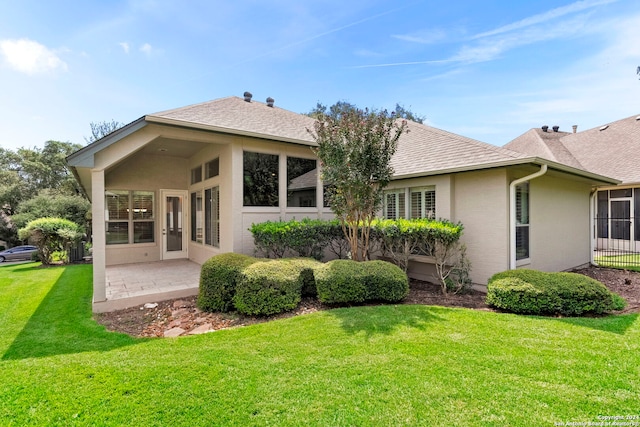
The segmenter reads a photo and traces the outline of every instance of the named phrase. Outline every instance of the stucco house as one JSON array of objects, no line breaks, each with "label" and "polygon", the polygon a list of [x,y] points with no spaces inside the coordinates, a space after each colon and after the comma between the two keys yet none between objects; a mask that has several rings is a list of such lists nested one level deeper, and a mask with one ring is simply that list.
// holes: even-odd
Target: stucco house
[{"label": "stucco house", "polygon": [[640,116],[633,116],[580,132],[575,125],[571,132],[562,132],[557,126],[532,129],[505,145],[506,148],[528,155],[532,155],[569,165],[598,174],[612,177],[621,182],[617,185],[601,186],[593,193],[592,214],[595,229],[594,250],[604,254],[640,252]]},{"label": "stucco house", "polygon": [[[113,301],[109,292],[109,270],[124,265],[152,265],[154,270],[174,259],[188,260],[197,266],[213,255],[226,252],[253,253],[253,240],[248,228],[255,222],[295,218],[332,218],[331,209],[325,205],[313,147],[315,143],[307,130],[313,127],[313,118],[273,106],[273,98],[262,104],[249,96],[225,98],[144,116],[76,152],[66,159],[91,202],[93,223],[94,311],[105,311],[126,306],[127,301]],[[563,270],[590,263],[590,199],[595,187],[619,184],[617,179],[560,160],[498,147],[409,121],[409,132],[401,137],[393,163],[396,175],[385,195],[384,215],[388,217],[434,217],[460,221],[465,225],[464,238],[473,267],[471,279],[481,285],[495,272],[523,266],[550,271]],[[411,267],[413,275],[425,275],[430,263],[417,257]],[[158,297],[148,290],[127,302],[131,305]],[[196,283],[187,291],[197,293]]]}]

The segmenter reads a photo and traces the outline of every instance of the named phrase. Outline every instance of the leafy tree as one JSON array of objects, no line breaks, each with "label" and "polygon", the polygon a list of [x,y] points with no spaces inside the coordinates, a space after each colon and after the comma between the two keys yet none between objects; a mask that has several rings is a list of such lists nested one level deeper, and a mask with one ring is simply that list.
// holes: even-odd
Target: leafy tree
[{"label": "leafy tree", "polygon": [[[346,101],[339,101],[329,107],[328,107],[319,102],[317,103],[315,108],[310,111],[307,115],[316,119],[324,115],[339,116],[345,112],[358,109],[356,106]],[[404,107],[403,105],[396,103],[395,108],[391,115],[396,118],[401,118],[422,124],[426,118],[425,116],[419,115]]]},{"label": "leafy tree", "polygon": [[389,114],[386,110],[380,111],[356,108],[347,103],[343,103],[327,113],[322,111],[317,115],[313,130],[308,130],[319,146],[314,150],[321,162],[323,182],[331,184],[328,196],[332,210],[340,222],[345,236],[349,243],[352,259],[361,261],[368,259],[371,224],[377,212],[382,207],[382,192],[391,179],[393,172],[390,161],[397,148],[397,141],[406,130],[406,121],[395,119],[394,114]]},{"label": "leafy tree", "polygon": [[58,194],[54,191],[50,189],[44,189],[36,196],[23,202],[18,206],[17,213],[12,216],[12,221],[17,228],[22,228],[29,222],[38,218],[49,217],[57,217],[69,220],[77,224],[82,227],[86,228],[88,224],[88,216],[91,206],[88,200],[83,197],[78,195]]},{"label": "leafy tree", "polygon": [[[60,218],[40,218],[30,222],[23,228],[19,229],[19,237],[23,240],[28,240],[38,247],[38,253],[43,264],[47,265],[51,264],[52,256],[55,251],[62,251],[67,252],[73,242],[78,240],[82,235],[82,229],[76,224],[68,220]],[[65,258],[65,262],[69,261]]]},{"label": "leafy tree", "polygon": [[105,121],[99,122],[90,122],[91,132],[91,136],[85,137],[85,141],[88,143],[94,142],[115,131],[124,126],[124,124],[119,122],[112,119],[110,122]]}]

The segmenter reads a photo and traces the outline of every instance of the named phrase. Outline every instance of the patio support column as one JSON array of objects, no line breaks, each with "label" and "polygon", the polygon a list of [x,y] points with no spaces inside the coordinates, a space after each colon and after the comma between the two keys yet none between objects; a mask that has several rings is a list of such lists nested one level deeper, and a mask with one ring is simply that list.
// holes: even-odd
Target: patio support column
[{"label": "patio support column", "polygon": [[93,234],[92,238],[93,246],[93,303],[106,301],[106,240],[105,217],[105,187],[104,170],[92,170],[92,192],[91,196],[92,202],[92,228]]}]

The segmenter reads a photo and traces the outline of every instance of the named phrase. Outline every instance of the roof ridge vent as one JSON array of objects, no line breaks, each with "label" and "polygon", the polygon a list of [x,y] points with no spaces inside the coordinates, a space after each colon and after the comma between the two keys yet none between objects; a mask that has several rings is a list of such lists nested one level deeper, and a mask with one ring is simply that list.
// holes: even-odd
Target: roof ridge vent
[{"label": "roof ridge vent", "polygon": [[547,132],[549,127],[546,125],[542,126],[541,128],[543,132]]},{"label": "roof ridge vent", "polygon": [[269,107],[273,107],[274,105],[275,100],[271,97],[268,97],[266,100],[267,106]]},{"label": "roof ridge vent", "polygon": [[638,116],[634,119],[637,121],[640,121],[640,116]]},{"label": "roof ridge vent", "polygon": [[598,130],[602,131],[606,130],[609,126],[610,125],[605,125],[599,128],[601,129]]},{"label": "roof ridge vent", "polygon": [[251,102],[252,96],[251,92],[245,91],[243,95],[244,97],[244,101],[247,102]]},{"label": "roof ridge vent", "polygon": [[557,126],[553,126],[552,128],[554,132],[558,132],[559,130],[559,126],[555,125]]}]

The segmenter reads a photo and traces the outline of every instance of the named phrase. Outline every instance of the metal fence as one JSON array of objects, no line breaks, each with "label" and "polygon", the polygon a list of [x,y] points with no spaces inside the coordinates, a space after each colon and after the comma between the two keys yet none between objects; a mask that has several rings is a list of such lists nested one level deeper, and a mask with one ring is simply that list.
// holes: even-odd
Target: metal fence
[{"label": "metal fence", "polygon": [[[595,218],[596,230],[596,236],[594,262],[598,265],[603,267],[626,268],[640,270],[640,218],[636,217],[632,217],[630,211],[620,210],[620,212],[615,212],[617,215],[608,215],[603,212]],[[638,223],[638,227],[633,226]]]}]

